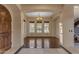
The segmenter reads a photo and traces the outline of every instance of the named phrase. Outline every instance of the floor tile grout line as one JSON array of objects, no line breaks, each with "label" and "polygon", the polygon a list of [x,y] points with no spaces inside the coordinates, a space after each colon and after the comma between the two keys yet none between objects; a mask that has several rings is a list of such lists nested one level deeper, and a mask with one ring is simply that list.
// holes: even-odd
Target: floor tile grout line
[{"label": "floor tile grout line", "polygon": [[[64,47],[62,46],[60,46],[61,48],[65,50],[68,54],[73,54],[71,52]],[[23,46],[22,46],[13,54],[17,54],[22,50]]]},{"label": "floor tile grout line", "polygon": [[72,54],[69,50],[62,46],[60,47],[63,48],[68,54]]},{"label": "floor tile grout line", "polygon": [[13,54],[17,54],[22,50],[23,46],[22,46]]}]

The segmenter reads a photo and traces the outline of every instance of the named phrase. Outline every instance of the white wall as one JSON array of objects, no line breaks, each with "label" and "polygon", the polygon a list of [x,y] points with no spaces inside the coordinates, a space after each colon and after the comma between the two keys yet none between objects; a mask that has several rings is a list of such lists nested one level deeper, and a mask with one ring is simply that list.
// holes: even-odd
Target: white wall
[{"label": "white wall", "polygon": [[2,5],[5,6],[9,11],[11,15],[12,20],[11,25],[11,33],[12,31],[11,36],[12,44],[12,48],[17,48],[21,47],[21,16],[20,11],[17,7],[17,6],[13,4],[9,5],[11,4],[7,5],[9,4],[5,5],[7,4]]}]

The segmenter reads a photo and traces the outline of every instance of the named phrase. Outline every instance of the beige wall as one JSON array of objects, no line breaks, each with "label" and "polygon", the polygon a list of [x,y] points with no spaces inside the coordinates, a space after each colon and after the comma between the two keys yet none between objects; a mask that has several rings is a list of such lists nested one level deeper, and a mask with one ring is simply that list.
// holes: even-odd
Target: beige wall
[{"label": "beige wall", "polygon": [[[63,33],[60,33],[61,30],[60,29],[59,23],[62,23],[61,19],[61,15],[60,15],[56,17],[52,23],[53,25],[51,29],[55,32],[51,32],[54,34],[52,35],[56,37],[59,38],[61,46],[63,43]],[[62,35],[62,37],[59,36]],[[62,28],[62,30],[63,30],[63,29]]]},{"label": "beige wall", "polygon": [[21,45],[21,16],[20,11],[17,7],[16,5],[7,5],[9,4],[5,5],[7,4],[3,5],[4,6],[8,9],[11,15],[12,20],[11,27],[12,25],[11,30],[12,32],[11,36],[12,44],[12,48],[19,48]]},{"label": "beige wall", "polygon": [[59,18],[60,20],[59,16],[57,19],[56,17],[55,24],[55,35],[58,39],[59,37]]},{"label": "beige wall", "polygon": [[[21,45],[25,44],[24,43],[24,37],[26,36],[27,32],[25,32],[26,28],[26,24],[24,23],[25,17],[24,19],[24,14],[25,13],[21,12]],[[24,28],[25,28],[25,29],[24,30]]]},{"label": "beige wall", "polygon": [[[63,42],[64,46],[69,47],[73,47],[74,46],[74,20],[73,16],[74,18],[74,13],[73,6],[69,5],[65,5],[63,9],[63,15],[62,19],[63,23]],[[69,32],[72,30],[73,32]]]}]

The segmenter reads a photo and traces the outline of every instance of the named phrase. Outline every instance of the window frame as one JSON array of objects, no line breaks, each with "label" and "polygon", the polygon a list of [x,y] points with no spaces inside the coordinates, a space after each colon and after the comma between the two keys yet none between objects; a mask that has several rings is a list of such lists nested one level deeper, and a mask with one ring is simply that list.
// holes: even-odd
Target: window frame
[{"label": "window frame", "polygon": [[[44,21],[43,27],[44,26],[44,29],[43,29],[44,33],[50,33],[50,22],[49,21]],[[46,28],[47,25],[44,24],[48,24],[48,28]],[[47,29],[47,30],[46,30]],[[47,32],[46,32],[47,31]]]}]

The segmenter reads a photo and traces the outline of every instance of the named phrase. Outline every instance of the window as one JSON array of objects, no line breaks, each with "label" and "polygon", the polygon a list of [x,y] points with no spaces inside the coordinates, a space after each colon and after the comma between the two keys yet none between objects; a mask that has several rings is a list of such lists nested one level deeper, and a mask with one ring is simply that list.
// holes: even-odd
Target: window
[{"label": "window", "polygon": [[49,21],[45,21],[44,24],[44,33],[49,33]]},{"label": "window", "polygon": [[34,39],[30,39],[29,44],[29,48],[35,48],[35,40]]},{"label": "window", "polygon": [[41,21],[36,21],[38,22],[32,21],[30,21],[29,24],[29,29],[28,27],[29,33],[49,33],[49,21],[44,21],[44,23]]},{"label": "window", "polygon": [[32,20],[29,24],[29,31],[30,33],[34,33],[35,31],[35,24]]},{"label": "window", "polygon": [[49,39],[44,39],[44,48],[49,48]]},{"label": "window", "polygon": [[42,22],[37,22],[36,29],[37,34],[38,33],[42,33]]},{"label": "window", "polygon": [[60,21],[59,24],[59,30],[60,42],[62,46],[63,43],[63,25]]},{"label": "window", "polygon": [[36,41],[37,44],[37,48],[42,48],[42,39],[38,38]]}]

